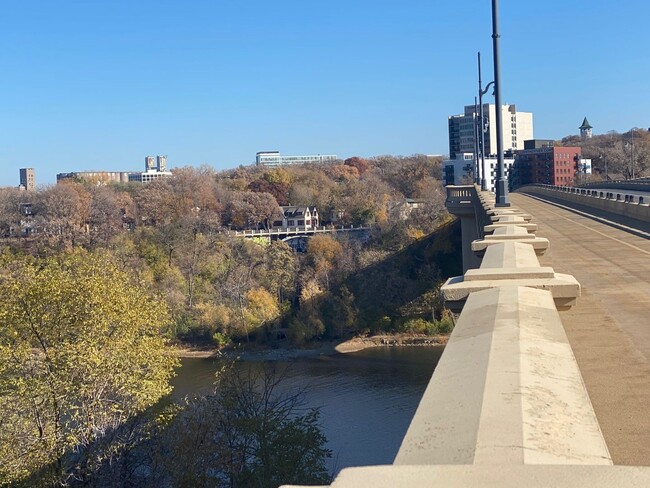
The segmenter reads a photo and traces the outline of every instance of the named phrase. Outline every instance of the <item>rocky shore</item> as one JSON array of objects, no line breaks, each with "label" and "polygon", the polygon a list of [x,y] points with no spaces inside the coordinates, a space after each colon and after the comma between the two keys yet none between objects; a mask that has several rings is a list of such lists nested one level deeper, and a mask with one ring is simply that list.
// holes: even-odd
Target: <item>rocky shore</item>
[{"label": "rocky shore", "polygon": [[281,346],[277,347],[254,349],[246,347],[240,349],[234,348],[219,349],[213,348],[195,348],[179,347],[175,350],[178,357],[206,358],[213,357],[237,358],[241,360],[254,361],[266,361],[283,360],[324,355],[331,355],[339,353],[350,353],[373,347],[412,346],[436,346],[445,345],[448,339],[447,335],[430,336],[407,334],[393,334],[365,337],[357,337],[344,341],[320,342],[302,348]]}]

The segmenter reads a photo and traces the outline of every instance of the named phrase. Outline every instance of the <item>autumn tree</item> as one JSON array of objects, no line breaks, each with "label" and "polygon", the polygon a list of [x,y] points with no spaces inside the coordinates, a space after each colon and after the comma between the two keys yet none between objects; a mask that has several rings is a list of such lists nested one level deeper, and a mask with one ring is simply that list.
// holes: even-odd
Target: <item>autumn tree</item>
[{"label": "autumn tree", "polygon": [[306,257],[313,268],[317,279],[324,281],[324,288],[329,291],[330,281],[330,273],[335,267],[342,253],[342,248],[341,244],[331,237],[327,235],[316,235],[309,240]]},{"label": "autumn tree", "polygon": [[368,160],[361,158],[355,156],[347,159],[344,161],[344,165],[356,168],[359,174],[362,175],[368,170],[370,166],[370,162]]},{"label": "autumn tree", "polygon": [[360,174],[357,168],[353,166],[345,165],[330,165],[324,170],[328,177],[337,182],[342,182],[346,183],[358,179]]},{"label": "autumn tree", "polygon": [[122,217],[126,214],[132,204],[131,198],[126,194],[120,194],[110,187],[104,186],[92,187],[89,192],[90,200],[88,220],[89,230],[89,245],[92,249],[97,246],[107,246],[114,237],[123,230],[123,222]]},{"label": "autumn tree", "polygon": [[181,220],[190,215],[194,216],[198,225],[202,231],[207,232],[214,230],[219,226],[222,207],[220,199],[224,192],[217,182],[214,170],[208,166],[204,165],[197,168],[191,167],[176,168],[172,177],[168,180],[170,189],[169,201],[175,220]]},{"label": "autumn tree", "polygon": [[280,312],[280,309],[276,298],[264,288],[260,287],[250,289],[246,294],[246,301],[247,303],[245,311],[246,331],[247,336],[253,331],[261,327],[267,323],[277,318]]},{"label": "autumn tree", "polygon": [[74,182],[66,182],[54,185],[36,194],[33,210],[41,236],[59,244],[73,246],[79,243],[80,237],[86,233],[86,225],[88,220],[90,208],[90,196],[82,184]]},{"label": "autumn tree", "polygon": [[106,257],[79,251],[65,256],[39,260],[5,259],[0,280],[0,410],[4,413],[0,419],[0,483],[17,483],[31,476],[32,485],[65,484],[71,475],[81,478],[89,475],[99,462],[120,446],[108,445],[106,451],[97,453],[91,449],[109,433],[150,406],[170,391],[169,382],[176,360],[170,355],[160,334],[160,329],[168,319],[165,305],[151,297]]},{"label": "autumn tree", "polygon": [[290,190],[290,202],[292,205],[311,206],[316,206],[321,217],[321,222],[326,221],[330,219],[331,211],[336,207],[336,203],[338,188],[336,182],[326,176],[325,172],[318,168],[306,168],[293,168],[293,181]]},{"label": "autumn tree", "polygon": [[289,187],[281,182],[271,182],[264,178],[260,178],[251,182],[248,186],[248,189],[253,192],[260,193],[267,193],[272,195],[276,200],[279,205],[289,205]]},{"label": "autumn tree", "polygon": [[170,182],[166,178],[156,180],[146,184],[141,187],[134,197],[137,210],[137,220],[139,224],[157,226],[170,223],[173,219]]},{"label": "autumn tree", "polygon": [[278,301],[281,305],[285,303],[285,300],[291,300],[295,297],[297,273],[298,269],[295,254],[291,248],[284,242],[278,240],[271,243],[266,254],[267,260],[267,266],[269,270],[266,281],[266,287],[275,293]]},{"label": "autumn tree", "polygon": [[21,210],[23,204],[31,203],[31,192],[27,192],[12,188],[2,188],[0,191],[0,236],[3,237],[19,234],[20,226],[20,221],[25,217]]},{"label": "autumn tree", "polygon": [[241,192],[233,192],[228,203],[226,204],[224,221],[237,228],[250,228],[260,225],[268,229],[275,219],[281,218],[280,208],[275,198],[269,193]]},{"label": "autumn tree", "polygon": [[439,180],[442,178],[441,160],[438,158],[430,158],[425,155],[418,154],[410,156],[381,156],[377,157],[372,160],[373,167],[381,176],[384,181],[392,186],[404,196],[410,198],[413,196],[417,183],[426,177],[432,177]]}]

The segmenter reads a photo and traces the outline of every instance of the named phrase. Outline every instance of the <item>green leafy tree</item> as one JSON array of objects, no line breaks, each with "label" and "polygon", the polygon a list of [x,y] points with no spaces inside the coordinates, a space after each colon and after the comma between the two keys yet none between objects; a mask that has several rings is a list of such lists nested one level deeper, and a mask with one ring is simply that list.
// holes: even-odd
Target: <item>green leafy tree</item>
[{"label": "green leafy tree", "polygon": [[169,318],[164,304],[152,298],[105,256],[76,252],[55,258],[6,262],[0,276],[0,412],[0,482],[19,483],[31,475],[30,484],[64,484],[71,475],[82,479],[119,447],[111,444],[103,453],[91,449],[106,435],[153,404],[170,391],[169,383],[176,360],[169,353],[159,331]]}]

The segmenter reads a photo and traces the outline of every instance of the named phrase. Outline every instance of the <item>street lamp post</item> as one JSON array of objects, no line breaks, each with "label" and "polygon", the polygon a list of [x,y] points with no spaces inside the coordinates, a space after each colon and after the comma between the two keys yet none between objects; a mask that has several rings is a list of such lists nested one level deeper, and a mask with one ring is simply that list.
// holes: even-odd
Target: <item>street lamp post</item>
[{"label": "street lamp post", "polygon": [[477,97],[475,97],[474,111],[473,118],[474,125],[473,129],[474,141],[474,162],[473,169],[474,171],[473,180],[475,184],[480,184],[479,163],[479,145],[480,143],[478,129],[479,131],[478,120]]},{"label": "street lamp post", "polygon": [[478,55],[478,73],[479,95],[479,107],[480,129],[480,148],[481,160],[480,165],[482,173],[481,186],[482,191],[487,191],[485,163],[485,133],[487,129],[484,118],[482,96],[488,92],[490,86],[494,84],[494,81],[489,82],[483,90],[482,86],[481,71],[481,56],[479,50]]},{"label": "street lamp post", "polygon": [[500,36],[498,30],[498,0],[492,0],[492,23],[493,31],[492,35],[493,43],[494,73],[494,78],[496,114],[497,164],[496,199],[495,203],[497,207],[509,207],[510,203],[508,194],[507,183],[505,177],[504,156],[503,152],[502,115],[501,88],[500,65],[500,55],[499,42]]}]

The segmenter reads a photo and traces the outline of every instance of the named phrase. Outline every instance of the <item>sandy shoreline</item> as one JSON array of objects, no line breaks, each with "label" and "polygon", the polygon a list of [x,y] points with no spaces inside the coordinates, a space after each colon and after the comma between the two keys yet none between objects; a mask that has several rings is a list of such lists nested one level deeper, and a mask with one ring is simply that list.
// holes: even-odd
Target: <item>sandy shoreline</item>
[{"label": "sandy shoreline", "polygon": [[359,337],[340,342],[323,342],[314,344],[314,347],[300,348],[289,348],[283,347],[255,350],[242,350],[230,349],[226,350],[210,349],[196,349],[179,347],[175,347],[175,354],[182,358],[199,358],[222,357],[238,358],[242,360],[257,360],[264,361],[281,360],[324,355],[331,355],[339,353],[351,353],[374,347],[410,346],[425,347],[445,345],[449,337],[444,335],[435,336],[413,335],[379,335],[370,337]]}]

